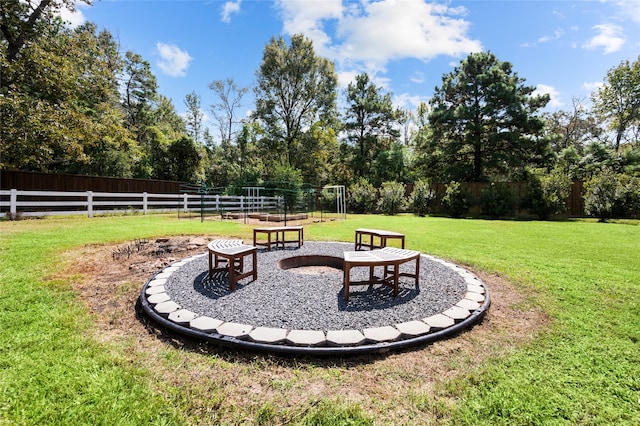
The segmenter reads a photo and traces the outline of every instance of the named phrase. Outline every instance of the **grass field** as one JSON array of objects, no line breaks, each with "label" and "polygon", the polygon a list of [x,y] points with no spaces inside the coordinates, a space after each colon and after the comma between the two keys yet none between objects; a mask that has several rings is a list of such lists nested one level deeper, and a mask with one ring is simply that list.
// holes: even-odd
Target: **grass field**
[{"label": "grass field", "polygon": [[[0,222],[0,424],[312,424],[317,425],[366,424],[640,424],[640,222],[617,223],[459,220],[405,216],[350,216],[347,220],[306,225],[306,240],[352,241],[355,227],[383,228],[407,234],[407,247],[460,263],[487,277],[497,277],[520,297],[507,308],[526,319],[529,312],[542,312],[548,320],[524,337],[508,335],[510,316],[500,316],[499,299],[495,301],[485,321],[458,337],[403,353],[343,359],[298,359],[225,351],[170,336],[152,334],[137,320],[137,333],[108,333],[99,314],[88,312],[76,288],[91,273],[69,269],[69,252],[145,238],[174,235],[231,236],[250,239],[251,226],[233,222],[182,220],[168,216],[72,218]],[[114,285],[114,291],[136,295],[143,282],[130,282]],[[133,303],[122,312],[135,320]]]}]

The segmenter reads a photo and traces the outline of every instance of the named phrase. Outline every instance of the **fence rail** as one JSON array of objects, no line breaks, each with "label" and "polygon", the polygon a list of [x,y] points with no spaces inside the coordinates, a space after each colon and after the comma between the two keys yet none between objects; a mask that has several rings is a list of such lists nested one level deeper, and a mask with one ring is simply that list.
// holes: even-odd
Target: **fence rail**
[{"label": "fence rail", "polygon": [[261,212],[278,210],[282,208],[283,200],[279,197],[259,196],[255,197],[241,196],[230,196],[183,193],[179,194],[131,193],[118,193],[85,191],[77,192],[45,191],[27,191],[12,189],[8,190],[0,190],[0,212],[13,217],[17,215],[28,216],[73,215],[86,215],[90,217],[100,214],[110,214],[124,212],[136,212],[146,214],[151,210],[158,212],[168,212],[172,211],[185,212]]}]

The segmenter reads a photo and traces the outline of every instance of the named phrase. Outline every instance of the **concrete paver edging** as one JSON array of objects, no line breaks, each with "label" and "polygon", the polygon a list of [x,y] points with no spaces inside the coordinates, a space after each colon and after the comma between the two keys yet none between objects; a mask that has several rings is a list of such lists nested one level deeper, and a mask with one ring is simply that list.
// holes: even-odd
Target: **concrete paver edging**
[{"label": "concrete paver edging", "polygon": [[173,301],[165,291],[167,280],[173,273],[179,273],[182,266],[206,254],[202,254],[183,259],[168,266],[151,277],[142,288],[139,299],[143,311],[160,325],[183,335],[225,347],[283,354],[340,355],[386,352],[428,343],[451,336],[474,325],[483,318],[490,305],[490,293],[484,283],[469,271],[449,262],[425,254],[421,256],[445,266],[460,275],[468,285],[464,297],[452,306],[442,312],[427,318],[420,318],[402,323],[356,330],[291,330],[268,327],[258,324],[240,324],[192,312],[188,306],[181,306]]}]

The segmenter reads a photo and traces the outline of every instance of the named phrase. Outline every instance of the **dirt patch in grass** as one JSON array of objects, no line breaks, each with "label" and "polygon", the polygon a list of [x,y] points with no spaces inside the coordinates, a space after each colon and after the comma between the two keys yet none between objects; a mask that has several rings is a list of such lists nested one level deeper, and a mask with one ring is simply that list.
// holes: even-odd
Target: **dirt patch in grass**
[{"label": "dirt patch in grass", "polygon": [[151,384],[194,423],[252,423],[265,412],[264,407],[275,407],[270,420],[276,424],[292,421],[324,400],[357,404],[379,424],[424,423],[436,422],[448,402],[439,397],[438,386],[448,379],[471,373],[486,360],[507,354],[548,328],[549,319],[535,304],[535,296],[495,275],[475,272],[490,288],[492,304],[484,319],[471,329],[454,337],[401,352],[341,358],[316,358],[284,357],[235,351],[188,339],[162,329],[136,309],[136,302],[144,283],[151,275],[174,261],[206,250],[206,240],[194,237],[174,237],[129,242],[115,246],[86,246],[66,254],[64,278],[70,282],[94,320],[93,337],[139,366],[153,365]]}]

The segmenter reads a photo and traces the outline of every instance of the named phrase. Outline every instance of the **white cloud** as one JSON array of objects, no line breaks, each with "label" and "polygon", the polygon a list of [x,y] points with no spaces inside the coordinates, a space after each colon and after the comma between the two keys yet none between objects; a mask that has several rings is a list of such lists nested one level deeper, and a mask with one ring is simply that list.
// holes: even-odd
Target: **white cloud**
[{"label": "white cloud", "polygon": [[555,31],[554,31],[553,35],[547,35],[543,36],[538,39],[538,42],[543,43],[558,39],[562,37],[565,33],[563,29],[559,29]]},{"label": "white cloud", "polygon": [[561,99],[560,94],[557,89],[552,86],[547,85],[543,84],[538,84],[533,94],[538,96],[546,94],[550,96],[550,101],[547,105],[547,107],[556,108],[560,108],[564,106],[564,104]]},{"label": "white cloud", "polygon": [[338,78],[338,85],[341,87],[345,88],[351,83],[355,83],[356,79],[356,76],[361,73],[356,70],[350,69],[352,70],[345,71],[341,71],[337,72]]},{"label": "white cloud", "polygon": [[423,102],[428,102],[428,98],[404,93],[398,96],[394,96],[392,101],[395,107],[404,109],[405,110],[413,111],[417,110],[418,105]]},{"label": "white cloud", "polygon": [[70,28],[75,28],[83,24],[86,20],[86,19],[83,13],[80,9],[80,7],[87,6],[83,3],[76,3],[74,6],[73,11],[63,6],[60,10],[60,17],[67,23]]},{"label": "white cloud", "polygon": [[620,9],[622,16],[629,18],[634,21],[640,23],[640,2],[637,0],[616,0],[615,3]]},{"label": "white cloud", "polygon": [[344,68],[354,68],[361,72],[367,72],[372,76],[378,73],[385,73],[388,62],[408,58],[415,58],[426,61],[442,55],[461,57],[469,53],[483,50],[481,43],[468,37],[469,23],[463,19],[466,10],[461,7],[452,8],[442,4],[429,3],[423,0],[382,0],[373,2],[366,0],[359,2],[346,2],[344,7],[341,0],[313,1],[289,0],[279,0],[276,5],[281,9],[285,32],[290,34],[303,33],[312,40],[318,54],[334,60]]},{"label": "white cloud", "polygon": [[314,42],[314,48],[323,56],[331,57],[326,49],[330,49],[331,40],[324,30],[323,25],[325,21],[333,19],[340,20],[344,11],[341,0],[308,1],[294,0],[278,0],[275,5],[280,8],[283,20],[284,31],[289,34],[303,33]]},{"label": "white cloud", "polygon": [[171,76],[178,77],[185,76],[190,63],[193,58],[187,52],[182,50],[176,46],[158,42],[156,46],[160,59],[157,66],[165,73]]},{"label": "white cloud", "polygon": [[459,8],[449,8],[443,5],[431,4],[418,0],[408,0],[400,2],[393,0],[382,0],[384,1],[363,4],[363,9],[344,17],[339,27],[338,36],[344,40],[341,46],[341,53],[346,57],[374,63],[384,66],[390,60],[405,58],[414,58],[429,60],[440,55],[459,56],[482,49],[480,42],[465,37],[470,24],[457,17],[465,11]]},{"label": "white cloud", "polygon": [[622,36],[623,30],[620,26],[613,24],[600,24],[592,27],[592,28],[599,33],[582,46],[585,48],[590,49],[604,48],[604,53],[606,54],[615,52],[621,49],[625,41],[624,37]]},{"label": "white cloud", "polygon": [[591,93],[594,92],[600,88],[604,85],[604,83],[600,81],[601,82],[587,82],[583,83],[582,87],[587,91]]},{"label": "white cloud", "polygon": [[417,84],[421,84],[425,82],[425,75],[423,72],[417,71],[410,76],[410,81]]},{"label": "white cloud", "polygon": [[222,13],[221,20],[226,23],[230,23],[231,19],[231,15],[240,11],[241,0],[231,1],[225,2],[222,8]]}]

